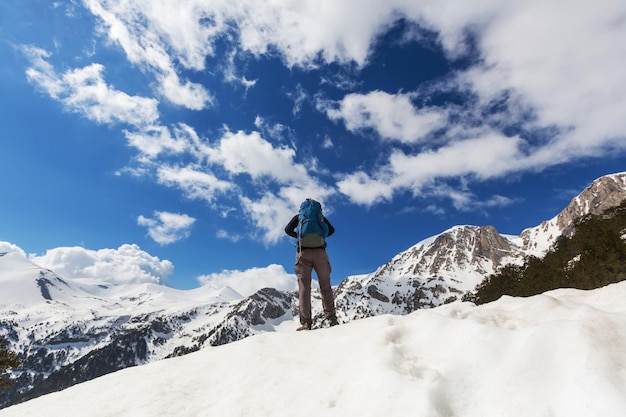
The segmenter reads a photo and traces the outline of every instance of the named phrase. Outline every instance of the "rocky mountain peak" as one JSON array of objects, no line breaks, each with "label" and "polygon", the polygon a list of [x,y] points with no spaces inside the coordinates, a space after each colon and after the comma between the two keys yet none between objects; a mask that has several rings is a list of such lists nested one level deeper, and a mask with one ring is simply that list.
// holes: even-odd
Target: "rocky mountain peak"
[{"label": "rocky mountain peak", "polygon": [[531,255],[542,256],[560,235],[572,236],[574,220],[589,214],[597,215],[610,208],[617,206],[626,199],[626,172],[604,176],[597,179],[577,196],[573,198],[567,206],[554,218],[543,222],[538,226],[524,230],[520,235],[524,251]]},{"label": "rocky mountain peak", "polygon": [[353,319],[386,312],[405,313],[421,308],[437,306],[475,288],[485,277],[496,272],[501,267],[509,263],[521,264],[528,255],[542,256],[562,233],[571,233],[573,222],[578,218],[587,214],[598,214],[609,208],[619,205],[626,197],[626,172],[599,178],[571,201],[565,209],[551,220],[545,221],[537,227],[526,229],[519,237],[502,235],[492,226],[456,226],[438,235],[428,238],[395,256],[372,274],[348,278],[337,290],[337,305],[345,310],[347,319]]},{"label": "rocky mountain peak", "polygon": [[434,276],[446,275],[446,272],[457,273],[461,271],[477,271],[483,274],[493,272],[495,268],[501,264],[503,259],[516,255],[519,249],[513,241],[504,236],[499,234],[493,226],[472,226],[466,225],[454,227],[433,238],[427,239],[399,254],[386,264],[379,268],[374,275],[379,276],[391,275]]},{"label": "rocky mountain peak", "polygon": [[568,204],[564,210],[557,215],[556,220],[558,226],[564,233],[571,234],[571,226],[576,219],[588,214],[597,215],[608,209],[619,205],[626,197],[626,173],[621,173],[602,177],[596,180],[588,187]]}]

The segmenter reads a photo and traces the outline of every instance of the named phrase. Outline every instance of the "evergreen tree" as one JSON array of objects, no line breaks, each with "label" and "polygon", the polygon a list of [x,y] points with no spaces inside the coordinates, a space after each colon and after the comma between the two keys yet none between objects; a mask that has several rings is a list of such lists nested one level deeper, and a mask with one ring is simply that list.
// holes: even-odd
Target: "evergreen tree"
[{"label": "evergreen tree", "polygon": [[544,258],[528,257],[522,266],[509,264],[503,267],[500,271],[485,278],[477,287],[475,291],[464,296],[463,300],[480,304],[496,300],[503,295],[520,296],[529,296],[539,294],[549,290],[566,287],[584,289],[597,288],[626,279],[626,199],[621,205],[605,211],[600,215],[587,215],[577,220],[574,225],[574,234],[570,237],[561,235]]},{"label": "evergreen tree", "polygon": [[[11,368],[17,367],[20,363],[15,353],[7,349],[6,346],[7,346],[6,341],[0,339],[0,375],[6,371]],[[9,387],[13,384],[7,379],[0,377],[0,389]]]}]

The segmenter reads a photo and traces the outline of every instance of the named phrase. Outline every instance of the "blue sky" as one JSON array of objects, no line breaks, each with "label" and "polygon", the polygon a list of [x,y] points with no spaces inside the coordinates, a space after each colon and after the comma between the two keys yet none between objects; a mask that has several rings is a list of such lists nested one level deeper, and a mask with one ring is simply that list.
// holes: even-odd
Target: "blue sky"
[{"label": "blue sky", "polygon": [[316,1],[87,0],[58,1],[6,0],[0,6],[0,179],[0,241],[66,277],[96,277],[117,282],[158,282],[184,289],[233,281],[235,288],[265,284],[293,289],[293,243],[282,231],[304,197],[319,198],[338,233],[328,241],[335,285],[348,275],[370,272],[416,242],[459,224],[494,225],[501,233],[516,234],[556,215],[577,194],[598,177],[626,169],[626,3],[606,0],[593,3],[537,0],[457,2],[442,0],[348,1]]}]

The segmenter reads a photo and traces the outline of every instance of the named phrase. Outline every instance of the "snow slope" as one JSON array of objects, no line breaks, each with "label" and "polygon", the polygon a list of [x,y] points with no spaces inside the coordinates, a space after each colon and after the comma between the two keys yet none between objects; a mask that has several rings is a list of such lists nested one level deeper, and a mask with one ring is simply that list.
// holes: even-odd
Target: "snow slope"
[{"label": "snow slope", "polygon": [[591,291],[563,289],[528,298],[504,297],[496,302],[480,306],[459,302],[402,316],[388,315],[373,317],[330,328],[306,332],[277,332],[263,334],[219,347],[208,347],[194,353],[116,372],[0,411],[0,417],[69,416],[83,417],[260,416],[416,416],[509,417],[547,416],[560,417],[624,417],[626,410],[626,281]]}]

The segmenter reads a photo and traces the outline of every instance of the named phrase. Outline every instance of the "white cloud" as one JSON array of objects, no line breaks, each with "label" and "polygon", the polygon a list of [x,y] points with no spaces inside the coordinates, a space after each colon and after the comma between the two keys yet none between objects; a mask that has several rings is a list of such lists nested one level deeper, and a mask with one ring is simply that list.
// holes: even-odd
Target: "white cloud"
[{"label": "white cloud", "polygon": [[227,131],[216,146],[209,150],[209,161],[222,165],[225,169],[234,174],[249,174],[252,178],[269,177],[281,183],[286,183],[297,180],[305,176],[306,172],[303,167],[294,163],[295,150],[285,147],[275,147],[269,142],[263,139],[258,132],[245,133],[241,131],[234,133]]},{"label": "white cloud", "polygon": [[248,236],[264,242],[272,244],[285,237],[284,228],[295,213],[293,202],[272,193],[267,193],[259,199],[253,200],[244,196],[240,197],[242,207],[252,223],[258,227],[259,231],[257,236]]},{"label": "white cloud", "polygon": [[379,172],[376,178],[372,178],[366,173],[362,171],[358,171],[347,175],[337,183],[338,190],[357,204],[370,205],[384,201],[389,201],[393,198],[394,189],[391,184],[392,180],[389,175]]},{"label": "white cloud", "polygon": [[[322,200],[336,192],[316,177],[317,168],[308,173],[302,164],[295,163],[295,150],[285,146],[278,147],[261,137],[260,133],[255,131],[250,133],[226,131],[217,143],[210,145],[204,143],[190,126],[182,124],[172,130],[155,125],[140,132],[126,133],[129,143],[142,152],[147,159],[140,162],[157,165],[157,181],[165,186],[179,188],[188,198],[204,200],[212,204],[218,196],[235,191],[241,192],[251,183],[259,197],[254,197],[251,193],[240,196],[239,200],[243,211],[260,232],[252,237],[265,243],[274,243],[284,236],[282,229],[302,200],[311,196]],[[183,166],[159,164],[158,157],[167,153],[192,155],[194,163]],[[239,176],[246,174],[249,178],[239,178],[237,183],[233,180],[223,180],[208,170],[202,163],[205,159],[217,169],[222,168],[230,175]],[[260,118],[256,118],[257,125],[275,136],[280,137],[284,128],[280,125],[269,126]],[[217,237],[237,241],[243,237],[239,234],[227,234],[220,232]],[[274,186],[280,187],[278,191],[269,191]],[[316,161],[311,161],[310,166],[315,166]]]},{"label": "white cloud", "polygon": [[[505,207],[513,204],[516,200],[506,196],[496,195],[486,198],[480,198],[470,191],[466,184],[456,188],[444,183],[436,182],[426,187],[423,191],[422,195],[428,198],[435,197],[439,199],[446,199],[450,200],[454,208],[461,212],[480,211],[494,207]],[[443,214],[442,210],[435,206],[429,206],[426,210],[436,214]]]},{"label": "white cloud", "polygon": [[169,260],[160,260],[144,251],[139,246],[132,244],[125,244],[116,249],[101,249],[96,251],[78,247],[61,247],[48,250],[42,256],[30,255],[29,259],[41,266],[52,270],[64,278],[92,278],[112,283],[156,283],[165,284],[167,277],[173,273],[174,266]]},{"label": "white cloud", "polygon": [[26,254],[24,250],[23,250],[18,246],[9,242],[4,241],[0,241],[0,254],[3,253],[17,253],[25,257],[26,257]]},{"label": "white cloud", "polygon": [[149,236],[157,243],[161,245],[167,245],[188,237],[190,233],[190,229],[195,222],[197,220],[185,214],[181,214],[157,211],[155,211],[154,218],[147,218],[141,215],[139,216],[137,221],[138,225],[147,227]]},{"label": "white cloud", "polygon": [[173,104],[186,107],[192,110],[201,110],[214,103],[214,99],[201,84],[186,81],[183,83],[175,72],[171,71],[165,75],[159,76],[160,88],[160,92]]},{"label": "white cloud", "polygon": [[297,2],[278,2],[271,4],[253,1],[242,4],[232,14],[239,30],[241,47],[255,54],[265,54],[271,45],[281,52],[288,66],[314,66],[322,59],[327,62],[338,62],[345,63],[353,61],[360,65],[365,63],[375,37],[392,23],[397,18],[396,9],[387,2],[369,2],[366,8],[359,0],[350,0],[339,2],[309,0]]},{"label": "white cloud", "polygon": [[228,286],[232,288],[244,297],[251,295],[263,288],[268,287],[283,291],[297,291],[297,281],[295,275],[287,273],[282,265],[273,264],[263,268],[252,268],[244,271],[236,270],[225,270],[220,273],[215,273],[201,276],[197,278],[201,285],[214,287],[219,289]]},{"label": "white cloud", "polygon": [[394,151],[390,156],[387,164],[381,167],[372,175],[362,171],[347,175],[338,182],[338,189],[354,202],[367,205],[382,201],[392,200],[394,193],[400,190],[409,190],[416,194],[436,178],[470,177],[482,180],[497,177],[525,166],[525,160],[520,151],[523,142],[517,137],[506,137],[493,132],[484,133],[481,137],[456,141],[434,150],[424,150],[414,155],[409,155],[399,150]]},{"label": "white cloud", "polygon": [[[205,57],[213,56],[215,40],[237,33],[234,39],[242,50],[258,55],[277,49],[289,66],[314,67],[324,62],[355,63],[364,66],[378,36],[401,17],[438,33],[441,45],[451,58],[461,56],[469,50],[467,33],[471,32],[482,59],[481,63],[460,74],[458,80],[472,87],[484,104],[506,92],[535,110],[538,125],[573,129],[559,138],[560,148],[569,148],[569,158],[596,153],[607,147],[622,147],[623,127],[621,119],[626,105],[626,93],[624,67],[626,25],[623,18],[626,6],[621,2],[606,0],[592,6],[584,3],[532,0],[509,2],[485,0],[464,4],[447,1],[420,0],[371,1],[365,9],[358,0],[336,2],[311,0],[295,2],[221,1],[204,2],[200,0],[152,2],[145,0],[135,2],[87,0],[86,5],[102,22],[107,36],[122,47],[131,61],[156,69],[164,81],[175,78],[177,61],[185,68],[197,71],[205,70]],[[351,128],[372,127],[384,137],[409,142],[440,126],[446,112],[419,111],[406,104],[402,95],[396,95],[393,105],[381,105],[380,98],[366,94],[361,96],[360,108],[351,108],[348,101],[344,102],[341,116]],[[178,89],[192,84],[177,81],[171,84]],[[197,108],[197,101],[189,107]]]},{"label": "white cloud", "polygon": [[[314,69],[331,62],[345,65],[345,71],[319,73],[323,85],[330,78],[360,92],[347,94],[332,107],[318,100],[318,108],[356,134],[371,130],[385,142],[375,164],[367,159],[358,169],[346,168],[336,184],[324,183],[320,160],[302,155],[296,146],[278,146],[289,128],[278,123],[270,130],[261,115],[256,124],[260,132],[227,131],[218,141],[202,141],[190,126],[180,124],[171,129],[155,125],[159,117],[156,99],[131,96],[105,83],[103,66],[94,64],[60,74],[50,65],[48,52],[35,48],[24,48],[31,61],[28,78],[70,109],[101,123],[127,123],[139,128],[125,137],[150,163],[160,164],[159,157],[186,156],[158,167],[157,178],[161,184],[182,189],[186,196],[213,202],[218,195],[235,190],[245,193],[240,200],[243,211],[262,228],[265,242],[278,241],[284,219],[304,197],[328,198],[338,190],[356,203],[367,205],[391,200],[401,191],[419,192],[452,179],[481,181],[573,161],[584,156],[601,156],[626,146],[626,41],[626,2],[602,0],[591,5],[584,2],[529,0],[509,2],[484,0],[462,3],[446,0],[373,0],[364,7],[362,1],[307,0],[278,2],[256,1],[152,0],[84,0],[84,4],[100,20],[102,33],[123,50],[130,62],[154,76],[157,93],[178,105],[197,110],[213,104],[214,99],[204,86],[191,81],[189,72],[215,73],[215,69],[206,67],[216,53],[216,41],[227,41],[227,55],[217,66],[228,82],[240,80],[247,86],[253,85],[236,65],[235,57],[278,53],[287,66]],[[405,92],[364,91],[344,74],[364,68],[379,36],[401,17],[439,36],[431,46],[441,47],[450,59],[461,57],[472,49],[476,54],[474,64],[426,87],[428,94],[464,94],[475,100],[468,107],[435,106],[421,90]],[[474,203],[468,190],[446,188],[456,207]],[[301,114],[303,101],[312,97],[300,85],[292,96],[295,114]],[[325,139],[324,146],[342,147],[339,139]],[[551,129],[550,137],[535,135],[539,129]],[[510,126],[516,127],[517,136],[503,133]],[[254,191],[242,185],[252,179]],[[308,166],[320,167],[312,176]],[[429,105],[415,105],[415,97]],[[493,204],[507,204],[496,197]],[[411,32],[402,41],[411,42]]]},{"label": "white cloud", "polygon": [[243,86],[246,91],[251,88],[255,86],[258,80],[249,80],[244,76],[238,75],[238,69],[236,64],[235,59],[237,55],[237,50],[233,49],[228,55],[225,63],[222,70],[224,75],[224,80],[229,83],[236,84]]},{"label": "white cloud", "polygon": [[224,230],[219,230],[215,233],[217,238],[227,240],[235,243],[242,239],[241,235]]},{"label": "white cloud", "polygon": [[56,73],[53,67],[45,59],[51,55],[42,49],[31,47],[24,47],[23,50],[30,60],[31,64],[26,73],[29,80],[44,90],[53,98],[63,103],[69,110],[83,115],[93,121],[106,124],[119,123],[124,123],[134,126],[143,126],[152,123],[158,119],[157,100],[138,96],[131,96],[108,85],[104,80],[103,75],[104,67],[99,64],[92,64],[83,68],[69,70],[62,74]]},{"label": "white cloud", "polygon": [[[626,36],[626,6],[623,2],[603,1],[592,6],[586,3],[552,2],[537,1],[511,5],[508,13],[500,12],[499,18],[483,29],[479,44],[485,56],[484,65],[473,68],[463,75],[484,102],[508,90],[533,109],[539,126],[558,126],[562,131],[556,142],[545,146],[553,156],[560,155],[567,160],[596,153],[603,148],[624,147],[624,118],[620,116],[626,113],[626,73],[620,69],[626,65],[626,44],[622,41]],[[537,160],[538,164],[549,164],[549,160]]]},{"label": "white cloud", "polygon": [[311,66],[322,58],[326,61],[365,63],[375,37],[392,23],[399,16],[395,8],[387,2],[371,2],[366,9],[359,0],[337,2],[310,0],[295,2],[273,2],[216,0],[209,2],[201,0],[178,1],[174,0],[154,2],[148,0],[122,1],[84,0],[85,4],[93,14],[101,18],[102,30],[111,40],[121,46],[131,62],[142,64],[166,73],[174,67],[173,60],[178,61],[185,68],[199,71],[205,69],[205,57],[215,55],[214,43],[219,39],[235,32],[241,49],[256,55],[264,54],[272,47],[280,52],[288,65]]},{"label": "white cloud", "polygon": [[56,73],[54,68],[46,59],[52,55],[43,49],[31,46],[23,46],[22,51],[30,61],[32,66],[27,69],[26,72],[28,79],[33,82],[44,90],[54,99],[60,99],[60,95],[67,89],[63,86],[62,81]]},{"label": "white cloud", "polygon": [[[219,21],[219,16],[203,10],[194,2],[165,1],[159,2],[137,0],[132,2],[116,1],[84,0],[85,4],[93,14],[101,19],[102,30],[115,43],[121,46],[130,61],[141,66],[155,75],[161,93],[174,104],[198,111],[213,103],[213,98],[202,85],[185,80],[181,81],[176,66],[176,61],[186,68],[198,71],[203,70],[205,57],[213,53],[212,43],[209,38],[213,35],[220,32],[222,25]],[[203,24],[204,19],[210,20],[212,24]]]},{"label": "white cloud", "polygon": [[278,142],[284,141],[285,137],[292,135],[293,133],[288,126],[280,123],[272,123],[269,121],[258,115],[255,117],[254,124],[259,131],[262,137],[266,137],[274,140]]},{"label": "white cloud", "polygon": [[294,103],[292,113],[294,116],[298,115],[301,111],[303,104],[309,99],[309,95],[307,91],[303,88],[301,84],[298,84],[294,92],[288,93],[287,95]]},{"label": "white cloud", "polygon": [[182,123],[170,129],[169,127],[152,125],[134,132],[125,132],[126,137],[130,145],[139,150],[141,154],[151,160],[165,153],[179,154],[188,153],[194,156],[197,161],[202,160],[205,146],[201,141],[194,129],[186,124]]},{"label": "white cloud", "polygon": [[343,120],[347,129],[354,132],[364,129],[373,129],[381,138],[395,140],[406,143],[414,143],[424,139],[424,137],[435,131],[444,127],[447,123],[446,110],[426,108],[418,109],[413,105],[410,94],[391,94],[381,91],[374,91],[367,94],[348,94],[340,101],[338,109],[326,108],[327,115],[334,120]]},{"label": "white cloud", "polygon": [[172,60],[176,58],[186,69],[203,70],[205,57],[214,53],[213,42],[214,37],[219,36],[225,28],[218,2],[208,5],[201,1],[167,1],[153,2],[149,0],[126,1],[122,0],[105,1],[99,0],[84,0],[85,4],[93,14],[101,19],[102,28],[111,40],[121,46],[131,62],[144,64],[166,72],[173,68]]},{"label": "white cloud", "polygon": [[163,165],[158,168],[157,174],[159,183],[169,186],[180,188],[188,198],[205,200],[208,202],[212,202],[218,194],[223,193],[234,188],[234,184],[219,179],[214,175],[191,165],[182,167],[171,166]]},{"label": "white cloud", "polygon": [[154,99],[129,95],[123,92],[114,89],[107,85],[102,76],[104,68],[101,64],[93,64],[86,67],[68,72],[63,75],[63,81],[68,93],[63,99],[64,104],[75,111],[85,114],[89,118],[100,123],[108,123],[121,122],[136,126],[154,122],[158,118],[157,101]]}]

